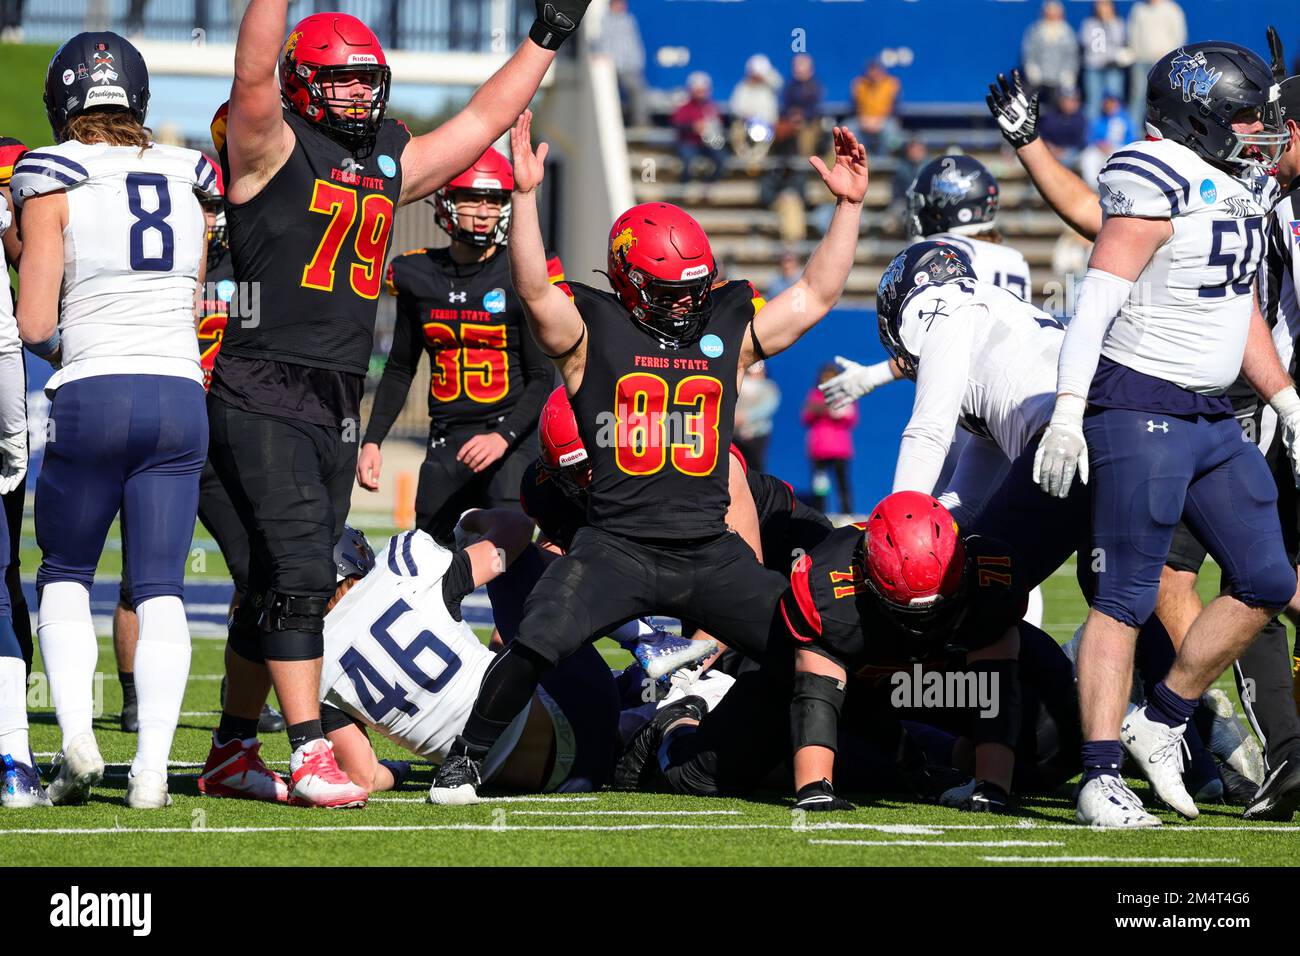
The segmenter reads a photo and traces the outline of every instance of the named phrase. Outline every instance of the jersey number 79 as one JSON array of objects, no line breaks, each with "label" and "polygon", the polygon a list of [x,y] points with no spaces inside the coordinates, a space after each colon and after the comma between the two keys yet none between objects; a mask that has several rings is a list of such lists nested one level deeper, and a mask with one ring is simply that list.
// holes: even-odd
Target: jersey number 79
[{"label": "jersey number 79", "polygon": [[349,281],[353,290],[363,298],[376,299],[380,293],[383,277],[383,263],[394,218],[394,207],[391,200],[377,193],[368,195],[359,202],[357,190],[321,180],[316,180],[309,210],[329,217],[329,222],[315,254],[303,271],[301,286],[328,292],[335,290],[336,266],[343,244],[360,214],[361,220],[354,243],[355,257],[348,270]]}]

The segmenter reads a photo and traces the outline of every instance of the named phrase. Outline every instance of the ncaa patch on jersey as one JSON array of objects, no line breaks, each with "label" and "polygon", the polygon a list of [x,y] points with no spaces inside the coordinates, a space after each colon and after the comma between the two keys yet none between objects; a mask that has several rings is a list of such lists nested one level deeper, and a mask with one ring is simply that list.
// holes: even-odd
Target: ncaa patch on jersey
[{"label": "ncaa patch on jersey", "polygon": [[1205,203],[1210,204],[1215,202],[1217,198],[1217,189],[1212,179],[1206,178],[1200,185],[1200,193],[1201,197]]},{"label": "ncaa patch on jersey", "polygon": [[378,157],[377,162],[381,171],[386,177],[391,178],[395,176],[397,172],[397,163],[391,156],[384,154]]},{"label": "ncaa patch on jersey", "polygon": [[230,302],[233,298],[237,290],[237,285],[235,281],[231,279],[224,279],[217,283],[216,291],[218,298],[224,302]]},{"label": "ncaa patch on jersey", "polygon": [[1300,220],[1292,220],[1290,223],[1290,231],[1297,244],[1300,245]]},{"label": "ncaa patch on jersey", "polygon": [[486,293],[483,298],[483,306],[485,310],[491,313],[500,313],[504,311],[506,307],[506,295],[504,289],[500,288],[495,288]]},{"label": "ncaa patch on jersey", "polygon": [[707,334],[700,341],[700,348],[703,354],[710,358],[716,358],[722,355],[724,351],[724,345],[720,337],[714,334]]}]

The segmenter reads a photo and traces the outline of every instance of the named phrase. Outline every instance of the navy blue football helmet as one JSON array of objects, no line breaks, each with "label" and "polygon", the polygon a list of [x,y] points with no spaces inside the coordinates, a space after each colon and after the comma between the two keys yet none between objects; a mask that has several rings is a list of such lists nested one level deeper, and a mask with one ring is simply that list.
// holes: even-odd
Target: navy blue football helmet
[{"label": "navy blue football helmet", "polygon": [[47,71],[44,99],[48,119],[56,141],[62,141],[64,128],[70,118],[91,110],[114,108],[127,110],[143,125],[146,117],[150,93],[148,70],[140,52],[127,40],[114,32],[84,32],[69,39],[55,54]]},{"label": "navy blue football helmet", "polygon": [[364,533],[346,524],[334,550],[334,560],[339,581],[351,577],[364,577],[375,565],[375,555]]},{"label": "navy blue football helmet", "polygon": [[[1147,121],[1161,136],[1192,149],[1206,161],[1235,175],[1274,171],[1288,139],[1281,116],[1280,91],[1269,65],[1251,50],[1230,42],[1212,41],[1181,46],[1167,54],[1152,68],[1148,76]],[[1257,115],[1264,127],[1260,132],[1248,134],[1233,132],[1232,124]]]},{"label": "navy blue football helmet", "polygon": [[900,319],[907,300],[914,291],[933,283],[942,283],[975,276],[972,264],[966,253],[956,245],[938,240],[917,242],[896,255],[884,273],[878,287],[876,304],[880,342],[908,378],[916,379],[918,358],[907,351],[901,340]]},{"label": "navy blue football helmet", "polygon": [[966,155],[959,154],[937,158],[924,165],[907,191],[909,211],[909,234],[915,237],[923,237],[972,226],[992,224],[999,207],[999,187],[996,179],[978,160]]}]

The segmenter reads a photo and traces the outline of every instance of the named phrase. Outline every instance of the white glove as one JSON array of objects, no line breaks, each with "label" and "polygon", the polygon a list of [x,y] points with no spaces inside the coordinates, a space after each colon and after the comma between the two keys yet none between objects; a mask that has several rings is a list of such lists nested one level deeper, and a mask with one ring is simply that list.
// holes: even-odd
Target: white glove
[{"label": "white glove", "polygon": [[1269,403],[1277,414],[1282,442],[1291,460],[1294,480],[1300,488],[1300,447],[1297,442],[1297,437],[1300,432],[1300,398],[1294,386],[1289,386],[1272,397]]},{"label": "white glove", "polygon": [[1086,400],[1075,395],[1060,395],[1057,399],[1052,417],[1040,441],[1034,460],[1033,479],[1047,493],[1062,499],[1068,497],[1076,472],[1081,482],[1086,484],[1088,479],[1088,461],[1086,441],[1082,429],[1083,414],[1086,408]]},{"label": "white glove", "polygon": [[23,431],[0,438],[0,494],[8,494],[22,483],[28,467],[28,456],[27,431]]},{"label": "white glove", "polygon": [[876,388],[894,380],[894,373],[889,360],[866,366],[836,355],[835,362],[845,371],[819,386],[830,409],[837,410],[848,406],[855,400],[868,394]]}]

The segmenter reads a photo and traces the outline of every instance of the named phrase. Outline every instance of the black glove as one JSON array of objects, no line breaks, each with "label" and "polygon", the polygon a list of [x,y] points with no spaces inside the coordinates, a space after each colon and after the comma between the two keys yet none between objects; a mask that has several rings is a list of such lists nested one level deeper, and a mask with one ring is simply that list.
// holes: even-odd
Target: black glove
[{"label": "black glove", "polygon": [[591,0],[536,0],[537,19],[530,29],[529,36],[534,42],[545,49],[555,51],[572,35],[577,31],[579,24]]},{"label": "black glove", "polygon": [[1004,140],[1015,149],[1027,146],[1038,138],[1037,130],[1039,97],[1037,91],[1031,99],[1025,95],[1019,70],[1013,71],[1010,84],[1002,73],[997,75],[997,85],[989,84],[990,95],[985,98],[988,108],[997,121]]},{"label": "black glove", "polygon": [[1011,799],[1009,794],[999,786],[987,781],[973,781],[973,787],[969,784],[965,787],[955,788],[944,794],[940,800],[942,805],[968,812],[987,812],[1003,814],[1010,812]]},{"label": "black glove", "polygon": [[1287,72],[1284,49],[1281,39],[1276,29],[1270,25],[1267,29],[1267,40],[1271,56],[1271,70],[1275,83],[1282,83],[1287,77]]},{"label": "black glove", "polygon": [[831,783],[824,778],[820,781],[809,784],[799,789],[796,795],[796,802],[793,809],[798,810],[823,812],[828,811],[851,811],[857,808],[848,801],[835,795]]}]

